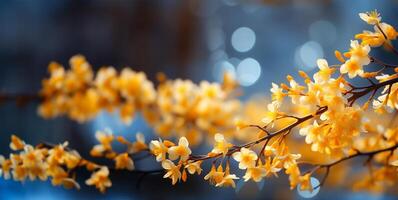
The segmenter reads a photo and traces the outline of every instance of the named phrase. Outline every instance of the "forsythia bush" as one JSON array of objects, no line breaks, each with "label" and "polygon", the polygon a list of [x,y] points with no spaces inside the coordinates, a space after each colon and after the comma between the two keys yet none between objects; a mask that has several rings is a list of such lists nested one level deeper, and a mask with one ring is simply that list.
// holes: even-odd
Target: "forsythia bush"
[{"label": "forsythia bush", "polygon": [[[343,164],[356,157],[366,157],[365,164],[370,171],[356,173],[362,178],[354,180],[352,187],[357,190],[366,190],[376,192],[384,191],[398,183],[398,153],[398,130],[395,121],[398,105],[398,65],[388,64],[371,55],[372,48],[382,47],[388,52],[398,57],[398,52],[393,46],[391,41],[396,39],[398,32],[390,25],[381,21],[381,16],[375,11],[359,14],[361,19],[374,27],[374,31],[365,31],[355,36],[356,40],[351,41],[349,50],[345,54],[335,50],[335,56],[340,63],[331,65],[324,59],[318,59],[317,64],[319,69],[312,77],[299,70],[300,80],[287,76],[287,84],[271,84],[272,100],[265,111],[260,114],[262,119],[258,124],[249,124],[251,117],[244,114],[242,107],[249,108],[252,104],[242,104],[237,99],[236,83],[230,74],[225,74],[223,84],[204,82],[196,84],[189,80],[167,80],[163,74],[158,77],[159,83],[156,88],[143,72],[137,72],[125,67],[120,73],[111,67],[102,67],[95,75],[89,63],[80,55],[70,58],[70,69],[66,69],[59,64],[54,62],[49,65],[50,77],[44,80],[40,96],[42,101],[38,110],[41,117],[50,118],[65,115],[74,120],[85,122],[93,118],[102,110],[112,112],[118,109],[122,122],[131,123],[135,112],[139,111],[162,139],[146,142],[143,134],[137,134],[134,142],[108,132],[100,131],[95,134],[99,143],[93,147],[90,153],[93,157],[103,157],[114,161],[115,165],[111,167],[93,162],[81,157],[77,151],[69,148],[67,142],[56,145],[44,143],[34,146],[27,144],[16,136],[12,135],[10,147],[15,152],[10,154],[9,158],[0,157],[1,175],[6,179],[12,178],[16,181],[34,180],[38,178],[44,180],[50,178],[53,185],[62,185],[68,188],[80,188],[76,180],[76,169],[85,168],[93,174],[85,183],[94,186],[102,192],[111,187],[110,172],[114,170],[127,170],[145,173],[165,172],[164,178],[170,178],[173,185],[180,181],[185,182],[189,175],[205,173],[204,179],[217,187],[235,187],[237,178],[259,182],[268,177],[277,176],[283,172],[288,176],[291,189],[312,190],[324,184],[333,168],[338,173],[339,169],[337,165]],[[134,169],[135,155],[142,153],[153,156],[163,169],[152,171],[145,171]],[[209,153],[202,155],[194,154],[189,146],[201,143],[204,137],[213,142],[213,148]],[[236,134],[251,128],[259,133],[248,142],[239,145],[231,143],[233,139],[242,140],[242,135]],[[306,144],[293,143],[290,135],[297,131],[300,137]],[[239,170],[245,170],[244,177],[238,177],[231,161],[237,161]],[[302,156],[314,153],[322,157],[304,162]],[[317,174],[321,177],[321,182],[315,186],[311,184],[311,177]],[[202,163],[211,161],[211,169],[203,172]],[[115,144],[125,146],[125,151],[119,152],[113,149]],[[178,142],[172,142],[170,138],[178,138]],[[363,86],[356,86],[354,82]]]}]

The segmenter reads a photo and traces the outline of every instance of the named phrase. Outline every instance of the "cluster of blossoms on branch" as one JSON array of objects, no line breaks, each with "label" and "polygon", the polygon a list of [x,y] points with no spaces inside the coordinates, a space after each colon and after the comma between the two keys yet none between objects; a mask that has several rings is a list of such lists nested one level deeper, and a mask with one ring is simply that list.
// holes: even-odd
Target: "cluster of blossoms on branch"
[{"label": "cluster of blossoms on branch", "polygon": [[95,76],[91,66],[82,55],[76,55],[69,60],[70,69],[66,70],[63,66],[55,62],[49,64],[50,77],[43,80],[42,87],[40,94],[43,100],[38,110],[39,114],[45,118],[53,118],[59,116],[66,115],[72,119],[82,123],[92,119],[104,110],[111,112],[118,110],[121,119],[125,124],[130,124],[136,112],[140,111],[148,123],[163,137],[174,136],[178,137],[185,136],[194,144],[199,144],[202,140],[202,136],[207,132],[211,138],[217,132],[222,131],[231,137],[235,129],[233,123],[241,103],[235,98],[233,92],[237,85],[231,74],[225,73],[223,84],[202,81],[198,85],[189,80],[167,80],[161,73],[159,77],[160,82],[156,89],[153,82],[148,80],[144,72],[137,72],[125,67],[119,74],[114,67],[101,67]]},{"label": "cluster of blossoms on branch", "polygon": [[[340,64],[330,65],[324,58],[317,61],[318,71],[311,77],[303,71],[299,72],[300,79],[287,75],[288,84],[271,84],[272,102],[267,105],[267,111],[262,114],[262,123],[258,125],[249,124],[243,119],[235,121],[241,103],[231,97],[236,84],[227,73],[222,84],[203,82],[197,85],[188,80],[161,80],[156,90],[143,73],[138,73],[126,68],[119,74],[112,68],[102,68],[94,78],[90,66],[81,55],[73,57],[70,62],[72,70],[66,71],[58,64],[50,64],[51,77],[43,82],[42,96],[44,100],[39,109],[42,116],[51,117],[67,114],[73,119],[83,122],[95,116],[99,111],[119,109],[121,117],[125,121],[130,121],[135,111],[140,110],[147,121],[162,137],[179,136],[178,144],[162,138],[146,143],[142,134],[136,134],[136,142],[131,142],[123,137],[118,137],[110,133],[98,132],[96,136],[99,143],[93,147],[90,153],[93,157],[102,157],[114,161],[116,170],[141,171],[134,168],[134,161],[153,156],[162,168],[160,172],[165,172],[164,178],[170,178],[173,185],[180,181],[186,182],[189,174],[203,174],[202,163],[211,160],[211,169],[204,173],[204,179],[217,187],[235,187],[238,179],[259,182],[268,177],[277,176],[283,172],[288,176],[291,189],[312,190],[324,184],[332,168],[345,161],[364,156],[368,171],[357,173],[361,178],[353,183],[354,189],[364,189],[377,192],[383,191],[398,183],[398,155],[396,151],[398,147],[398,130],[395,126],[398,106],[398,65],[388,64],[371,55],[371,49],[382,46],[397,57],[398,52],[392,45],[398,34],[392,26],[382,21],[377,11],[368,13],[361,13],[360,18],[369,24],[374,26],[375,32],[366,31],[355,36],[357,40],[352,40],[348,52],[335,51],[335,55]],[[44,179],[51,176],[54,185],[79,186],[74,180],[75,168],[83,166],[94,173],[85,183],[96,186],[102,192],[111,185],[109,178],[109,167],[82,159],[76,151],[67,148],[67,144],[53,146],[43,145],[33,147],[13,136],[11,146],[12,150],[24,150],[17,154],[11,154],[9,159],[1,158],[2,173],[5,178],[9,178],[11,172],[15,180],[23,180],[27,177]],[[298,138],[304,140],[309,149],[325,158],[323,162],[305,162],[300,154],[291,149],[287,140],[293,132],[298,132]],[[205,155],[195,155],[188,145],[198,144],[204,134],[213,140],[213,149]],[[239,145],[233,144],[231,136],[243,129],[247,130],[253,128],[260,132],[253,140]],[[378,123],[371,118],[375,116],[392,118],[389,123]],[[311,177],[324,174],[318,186],[311,183]],[[124,152],[116,152],[112,146],[115,142],[126,147]],[[369,82],[364,86],[354,86],[354,79]],[[234,165],[245,172],[243,177],[237,177]],[[292,112],[288,107],[300,108]]]},{"label": "cluster of blossoms on branch", "polygon": [[13,135],[11,139],[10,147],[13,151],[7,159],[1,155],[0,162],[1,166],[0,173],[5,179],[10,179],[12,174],[13,180],[24,182],[28,177],[30,181],[38,179],[44,181],[50,178],[53,186],[62,185],[66,188],[75,188],[79,189],[80,185],[75,181],[76,175],[76,169],[81,168],[85,168],[89,171],[93,172],[92,176],[85,182],[89,185],[95,185],[101,192],[105,191],[105,188],[111,186],[110,180],[108,179],[109,171],[107,167],[99,165],[81,158],[78,152],[68,148],[68,142],[57,145],[53,145],[41,144],[34,147],[34,146],[27,144],[18,137]]}]

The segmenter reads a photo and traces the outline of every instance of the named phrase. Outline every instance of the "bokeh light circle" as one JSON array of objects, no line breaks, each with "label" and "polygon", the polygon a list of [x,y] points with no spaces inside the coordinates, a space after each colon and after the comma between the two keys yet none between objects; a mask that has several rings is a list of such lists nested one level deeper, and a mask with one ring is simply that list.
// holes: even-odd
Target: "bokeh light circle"
[{"label": "bokeh light circle", "polygon": [[310,181],[313,188],[313,190],[311,191],[306,191],[308,190],[304,191],[300,190],[300,183],[297,187],[297,190],[299,195],[304,198],[311,198],[318,194],[320,190],[320,187],[316,187],[320,184],[319,180],[313,177],[311,177]]},{"label": "bokeh light circle", "polygon": [[239,63],[237,67],[237,71],[236,76],[237,74],[237,79],[240,85],[245,86],[250,86],[254,84],[259,78],[261,74],[261,67],[258,61],[253,58],[246,58]]},{"label": "bokeh light circle", "polygon": [[301,69],[306,70],[310,70],[314,68],[316,68],[316,63],[317,59],[322,58],[323,58],[324,55],[322,46],[317,42],[313,41],[308,41],[298,48],[295,53],[295,59],[296,63]]},{"label": "bokeh light circle", "polygon": [[231,43],[234,49],[239,52],[246,52],[252,49],[254,45],[256,40],[256,36],[254,31],[251,29],[247,27],[240,27],[233,32],[231,39]]}]

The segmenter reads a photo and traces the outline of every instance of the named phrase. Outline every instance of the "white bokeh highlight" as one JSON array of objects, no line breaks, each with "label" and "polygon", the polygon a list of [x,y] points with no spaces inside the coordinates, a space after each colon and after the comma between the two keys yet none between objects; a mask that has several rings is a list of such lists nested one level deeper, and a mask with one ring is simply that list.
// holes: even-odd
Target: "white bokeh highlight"
[{"label": "white bokeh highlight", "polygon": [[322,46],[317,42],[313,41],[308,41],[302,45],[297,48],[295,54],[295,62],[298,67],[303,70],[308,71],[313,69],[316,68],[316,63],[317,59],[322,58],[323,58],[324,54]]},{"label": "white bokeh highlight", "polygon": [[237,79],[240,85],[245,86],[250,86],[254,84],[259,78],[261,74],[261,67],[259,62],[253,58],[247,58],[243,60],[238,64],[237,69],[236,76],[237,74]]},{"label": "white bokeh highlight", "polygon": [[232,46],[236,51],[241,52],[246,52],[252,49],[256,41],[256,37],[255,32],[251,29],[247,27],[240,27],[234,31],[231,38],[231,42]]}]

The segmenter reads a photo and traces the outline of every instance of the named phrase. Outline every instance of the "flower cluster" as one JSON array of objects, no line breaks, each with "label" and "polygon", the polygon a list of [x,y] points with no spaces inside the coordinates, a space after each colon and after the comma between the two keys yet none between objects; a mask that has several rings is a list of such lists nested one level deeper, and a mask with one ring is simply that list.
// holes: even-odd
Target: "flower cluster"
[{"label": "flower cluster", "polygon": [[191,144],[196,145],[201,142],[203,136],[213,137],[215,133],[221,131],[227,136],[232,137],[235,131],[235,127],[233,121],[237,114],[240,104],[238,100],[234,99],[230,99],[228,90],[224,90],[222,85],[215,83],[210,83],[204,80],[198,85],[189,80],[182,80],[178,79],[173,81],[167,81],[159,86],[157,96],[158,119],[153,120],[152,124],[160,136],[167,137],[171,135],[175,135],[179,137],[185,136]]},{"label": "flower cluster", "polygon": [[[132,142],[129,141],[125,138],[121,136],[115,137],[112,132],[108,131],[109,132],[101,131],[97,131],[96,136],[97,141],[98,139],[99,144],[95,145],[90,152],[90,155],[94,157],[104,157],[113,160],[115,164],[115,169],[120,169],[118,170],[125,169],[131,171],[135,169],[134,162],[131,157],[134,155],[148,150],[148,147],[145,141],[144,135],[141,133],[136,133],[136,141]],[[126,150],[120,153],[115,151],[112,145],[116,142],[125,146],[126,146]]]},{"label": "flower cluster", "polygon": [[51,118],[63,115],[67,115],[78,122],[85,122],[95,117],[100,111],[105,110],[112,112],[118,109],[121,120],[126,124],[130,124],[136,111],[141,111],[144,117],[162,137],[178,136],[185,136],[193,144],[199,144],[202,140],[204,133],[208,133],[211,138],[217,131],[222,131],[229,136],[233,135],[234,127],[233,120],[236,116],[241,103],[236,99],[232,98],[232,94],[237,84],[230,74],[226,73],[222,84],[203,81],[198,85],[189,80],[162,80],[156,90],[152,82],[148,80],[143,72],[136,72],[126,67],[119,73],[112,67],[101,67],[95,76],[90,65],[82,55],[76,55],[69,60],[71,69],[67,70],[58,63],[52,62],[49,66],[50,77],[44,80],[40,94],[43,100],[38,111],[40,115],[46,118]]},{"label": "flower cluster", "polygon": [[81,168],[85,168],[89,171],[93,172],[92,176],[86,182],[87,185],[93,185],[104,193],[106,188],[111,186],[111,182],[108,177],[109,171],[107,167],[95,164],[82,158],[77,151],[72,150],[68,148],[68,142],[57,145],[50,145],[42,144],[35,147],[26,143],[16,136],[12,135],[11,138],[10,148],[15,152],[10,154],[9,158],[6,158],[0,155],[0,173],[5,179],[9,179],[12,177],[16,181],[24,182],[27,178],[32,181],[38,179],[44,181],[50,178],[52,185],[56,186],[61,185],[67,188],[75,188],[80,189],[80,185],[76,181],[76,169]]},{"label": "flower cluster", "polygon": [[362,40],[362,44],[371,46],[372,47],[378,47],[383,45],[390,46],[391,44],[391,40],[395,40],[398,34],[393,26],[390,25],[386,23],[382,23],[381,20],[380,14],[376,11],[370,11],[372,12],[362,13],[359,14],[360,18],[368,24],[370,25],[374,25],[374,32],[368,31],[362,31],[364,32],[356,35],[355,34],[355,38]]},{"label": "flower cluster", "polygon": [[126,67],[119,75],[113,67],[102,67],[95,76],[90,64],[86,60],[82,55],[75,55],[69,61],[71,69],[67,70],[61,65],[55,62],[50,63],[49,68],[50,78],[43,80],[43,87],[40,93],[43,99],[43,101],[39,108],[39,114],[46,118],[56,117],[62,115],[67,115],[72,119],[82,122],[89,120],[96,116],[98,112],[104,109],[111,111],[119,109],[121,118],[125,123],[130,123],[134,115],[135,110],[140,109],[153,103],[156,95],[153,83],[147,80],[146,75],[142,72],[136,72]]}]

